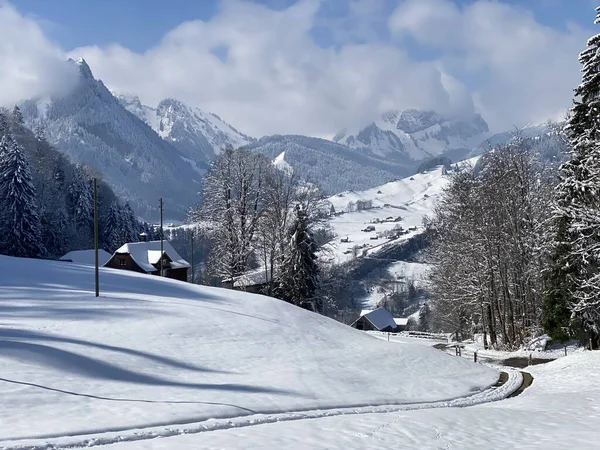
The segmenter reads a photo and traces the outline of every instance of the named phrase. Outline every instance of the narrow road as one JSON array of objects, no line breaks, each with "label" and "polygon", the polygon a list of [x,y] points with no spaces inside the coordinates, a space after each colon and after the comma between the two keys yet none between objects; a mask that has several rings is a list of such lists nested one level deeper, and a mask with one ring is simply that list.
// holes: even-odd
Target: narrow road
[{"label": "narrow road", "polygon": [[530,373],[521,371],[523,372],[521,372],[523,379],[523,381],[520,387],[515,391],[506,397],[509,398],[515,397],[517,396],[524,392],[527,388],[531,386],[533,383],[534,378],[533,377]]}]

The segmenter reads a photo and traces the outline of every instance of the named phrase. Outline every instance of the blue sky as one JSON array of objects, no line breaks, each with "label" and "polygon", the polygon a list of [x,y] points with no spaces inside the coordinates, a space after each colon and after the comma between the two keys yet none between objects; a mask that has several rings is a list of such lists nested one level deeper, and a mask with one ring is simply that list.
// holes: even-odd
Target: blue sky
[{"label": "blue sky", "polygon": [[[116,42],[136,51],[141,52],[157,44],[163,35],[184,21],[197,19],[206,21],[211,19],[219,10],[221,0],[54,0],[13,0],[12,2],[22,13],[30,15],[38,19],[51,38],[67,49],[91,45],[103,45]],[[505,0],[505,2],[532,12],[539,23],[559,29],[564,29],[570,22],[585,27],[590,27],[593,20],[593,0]],[[323,18],[344,17],[348,11],[348,0],[323,0],[319,15]],[[283,9],[293,4],[296,0],[248,0],[276,9]],[[331,45],[331,40],[324,26],[314,30],[314,37],[323,46]],[[390,14],[401,0],[382,0],[383,6],[382,12]],[[455,0],[458,5],[467,5],[474,0]],[[387,32],[382,25],[381,33],[384,38]],[[376,0],[361,0],[366,3]]]}]

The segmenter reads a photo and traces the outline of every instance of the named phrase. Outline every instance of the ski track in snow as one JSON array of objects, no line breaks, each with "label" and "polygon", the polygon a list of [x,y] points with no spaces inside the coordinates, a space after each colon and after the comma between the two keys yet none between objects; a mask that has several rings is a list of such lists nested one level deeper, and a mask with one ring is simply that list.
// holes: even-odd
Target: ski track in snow
[{"label": "ski track in snow", "polygon": [[[147,428],[135,428],[78,435],[26,438],[21,438],[17,441],[0,443],[0,450],[51,450],[84,448],[145,440],[236,428],[240,428],[272,423],[323,418],[335,416],[365,414],[397,412],[439,408],[459,408],[473,406],[503,400],[518,390],[523,382],[523,375],[517,370],[507,370],[508,380],[499,387],[491,387],[485,390],[467,397],[460,397],[452,400],[424,403],[415,403],[400,405],[375,405],[300,411],[272,414],[265,413],[217,419],[211,419],[198,422],[193,419],[170,424],[155,425]],[[449,448],[439,431],[435,429],[438,439]],[[391,422],[376,429],[372,434],[391,424]]]}]

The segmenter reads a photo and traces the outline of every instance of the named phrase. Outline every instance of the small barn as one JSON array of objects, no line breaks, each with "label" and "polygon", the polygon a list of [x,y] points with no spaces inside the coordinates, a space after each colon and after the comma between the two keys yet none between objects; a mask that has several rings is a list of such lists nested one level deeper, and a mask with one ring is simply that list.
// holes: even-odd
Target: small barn
[{"label": "small barn", "polygon": [[155,241],[145,241],[125,244],[116,250],[104,266],[110,268],[126,270],[155,275],[160,275],[161,260],[162,260],[163,274],[166,277],[183,281],[187,281],[187,272],[191,265],[179,255],[168,241],[163,240],[163,251],[161,255],[161,240]]},{"label": "small barn", "polygon": [[397,327],[397,331],[405,331],[407,327],[409,318],[395,318],[393,319]]},{"label": "small barn", "polygon": [[392,315],[385,307],[381,307],[374,310],[362,310],[359,318],[355,322],[351,324],[351,327],[361,330],[368,331],[375,331],[394,332],[398,329]]},{"label": "small barn", "polygon": [[[59,261],[77,263],[75,264],[91,265],[95,265],[95,252],[94,248],[89,250],[79,250],[71,251],[59,258]],[[98,256],[99,266],[104,266],[112,256],[109,253],[102,249],[98,249]]]}]

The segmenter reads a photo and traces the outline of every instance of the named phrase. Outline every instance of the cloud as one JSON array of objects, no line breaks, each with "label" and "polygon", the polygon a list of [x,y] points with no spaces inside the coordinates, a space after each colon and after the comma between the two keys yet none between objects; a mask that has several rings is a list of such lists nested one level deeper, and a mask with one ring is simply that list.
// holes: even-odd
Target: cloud
[{"label": "cloud", "polygon": [[[295,133],[322,136],[332,135],[341,128],[366,125],[387,109],[394,107],[435,108],[446,112],[451,109],[451,103],[442,81],[442,74],[433,64],[412,62],[402,48],[380,42],[349,43],[326,49],[316,43],[311,32],[316,23],[322,23],[318,16],[321,5],[319,0],[301,0],[286,9],[275,11],[254,3],[230,0],[223,2],[219,13],[209,21],[191,21],[182,24],[166,35],[158,45],[142,54],[135,53],[119,45],[79,48],[72,51],[71,56],[85,58],[96,75],[114,90],[138,93],[144,102],[154,104],[166,97],[175,97],[218,114],[245,132],[253,135]],[[349,5],[355,21],[359,3],[354,1]]]},{"label": "cloud", "polygon": [[[318,0],[299,0],[291,6],[274,10],[254,2],[238,0],[221,0],[219,12],[209,20],[186,21],[163,36],[159,43],[141,54],[118,44],[82,47],[65,52],[47,39],[37,21],[21,16],[12,6],[0,9],[0,85],[12,87],[0,91],[0,104],[54,91],[64,86],[71,69],[61,63],[67,57],[85,57],[95,75],[113,90],[138,94],[144,103],[154,105],[168,96],[218,114],[240,130],[255,136],[292,133],[331,137],[338,129],[365,126],[385,110],[412,108],[434,109],[442,114],[467,114],[477,111],[498,131],[563,115],[571,101],[573,87],[580,81],[577,57],[591,32],[572,26],[559,30],[540,25],[529,10],[497,1],[477,0],[462,6],[451,0],[395,0],[397,5],[390,16],[390,0],[336,0],[344,5],[345,16],[324,14],[333,2]],[[325,46],[318,34],[326,32],[329,37]]]},{"label": "cloud", "polygon": [[403,42],[408,36],[423,45],[441,52],[440,67],[460,79],[477,79],[470,91],[476,106],[493,128],[504,129],[563,116],[571,102],[573,89],[580,79],[577,55],[583,48],[590,32],[571,25],[565,32],[541,25],[528,10],[496,1],[480,0],[461,8],[449,0],[406,0],[401,3],[391,16],[389,22],[390,30]]},{"label": "cloud", "polygon": [[76,74],[73,68],[65,62],[66,57],[63,51],[49,41],[36,21],[22,16],[10,5],[0,6],[0,87],[0,105],[11,105],[28,98],[49,95],[62,92],[71,87],[76,79]]}]

